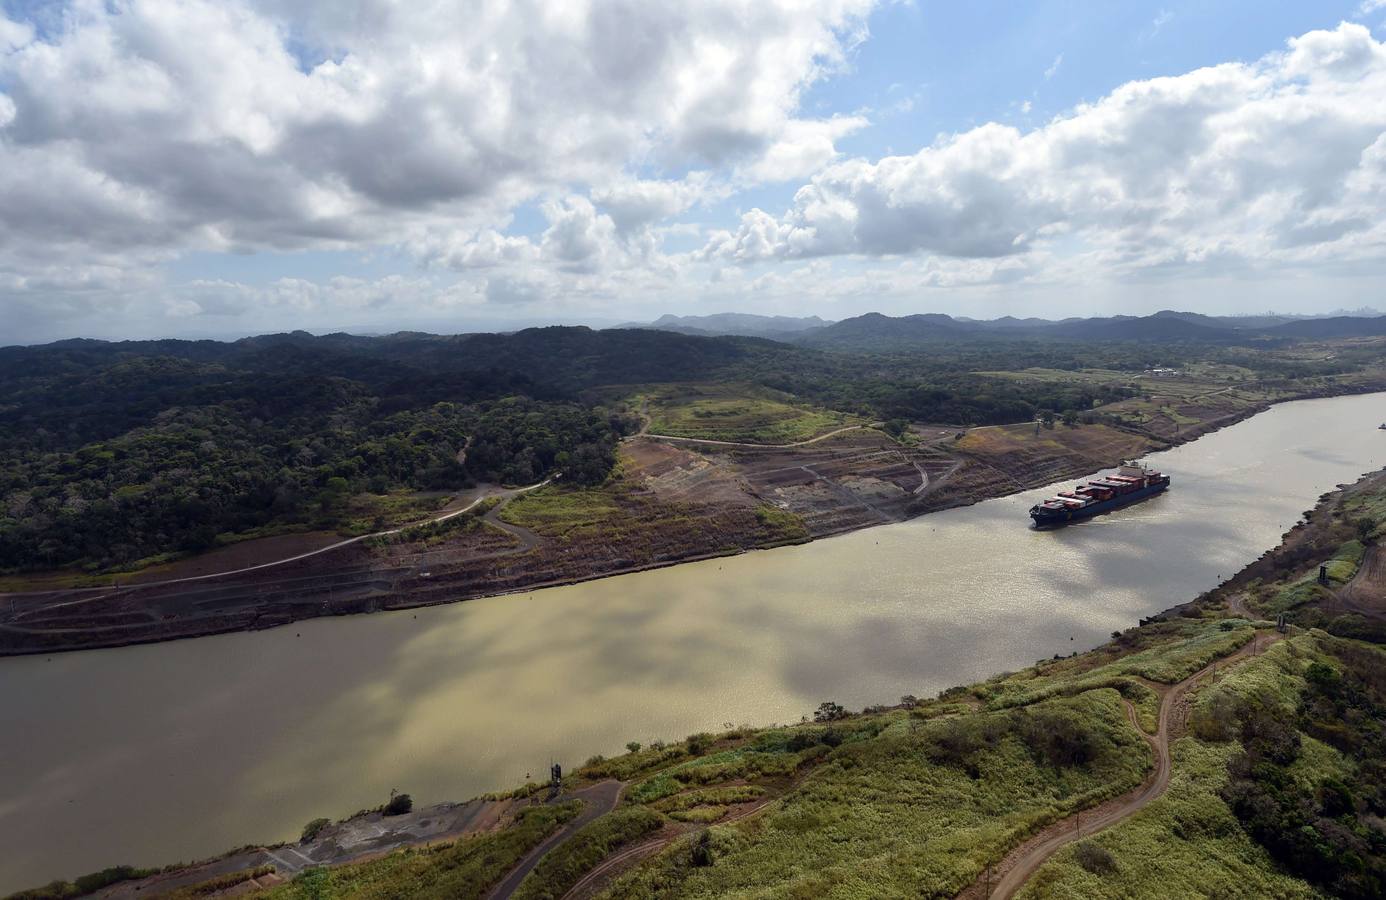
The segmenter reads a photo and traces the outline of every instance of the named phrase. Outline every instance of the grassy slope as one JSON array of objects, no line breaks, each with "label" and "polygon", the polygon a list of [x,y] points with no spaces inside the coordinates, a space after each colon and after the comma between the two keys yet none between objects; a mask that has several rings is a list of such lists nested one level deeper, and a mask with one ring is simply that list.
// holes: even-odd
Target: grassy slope
[{"label": "grassy slope", "polygon": [[[918,891],[952,893],[969,883],[985,860],[1034,827],[1132,787],[1140,781],[1150,763],[1150,751],[1125,720],[1116,691],[1101,689],[1043,705],[1071,713],[1092,724],[1100,750],[1091,765],[1059,768],[1040,762],[1013,732],[975,754],[976,777],[958,765],[931,762],[926,753],[949,719],[927,720],[899,711],[865,719],[881,730],[874,735],[865,730],[824,756],[796,787],[759,817],[715,830],[715,865],[694,867],[690,862],[694,837],[685,838],[619,882],[610,893],[618,897],[673,896],[709,897],[745,893],[761,896],[916,896]],[[760,733],[755,743],[769,748],[786,730]],[[726,752],[708,759],[709,768],[736,762]],[[743,771],[732,767],[726,779],[739,781]],[[664,793],[635,791],[633,798]],[[1007,714],[981,714],[997,720]]]},{"label": "grassy slope", "polygon": [[1266,852],[1246,834],[1216,792],[1227,779],[1227,762],[1237,749],[1234,744],[1210,745],[1187,737],[1172,747],[1173,772],[1168,793],[1129,820],[1088,840],[1110,852],[1116,863],[1114,872],[1098,874],[1089,871],[1076,862],[1077,844],[1069,845],[1035,875],[1018,896],[1024,898],[1077,898],[1267,897],[1290,898],[1319,896],[1307,883],[1278,872]]},{"label": "grassy slope", "polygon": [[[1077,846],[1067,847],[1037,873],[1020,896],[1027,898],[1237,896],[1312,897],[1320,894],[1302,881],[1280,872],[1265,850],[1244,832],[1217,792],[1227,781],[1227,762],[1240,748],[1237,743],[1204,741],[1190,735],[1173,746],[1173,773],[1169,792],[1128,821],[1090,839],[1110,853],[1116,864],[1115,871],[1096,874],[1076,862]],[[1301,674],[1311,661],[1323,658],[1315,632],[1276,645],[1260,656],[1245,661],[1197,698],[1198,711],[1216,704],[1220,695],[1268,694],[1290,709],[1305,684]],[[1305,758],[1298,763],[1299,776],[1317,781],[1337,773],[1346,762],[1336,750],[1305,736]]]},{"label": "grassy slope", "polygon": [[578,802],[549,807],[533,807],[522,812],[514,825],[502,831],[462,839],[452,843],[393,853],[379,860],[308,871],[288,883],[268,891],[264,896],[280,900],[295,900],[326,897],[363,899],[408,897],[479,898],[528,852],[554,830],[578,813]]},{"label": "grassy slope", "polygon": [[[706,517],[696,508],[685,504],[659,503],[633,491],[628,483],[618,477],[602,487],[586,489],[549,486],[518,497],[501,509],[500,518],[508,523],[529,529],[543,536],[567,543],[583,541],[610,543],[628,533],[652,527],[673,528],[688,525],[696,528]],[[766,504],[754,510],[755,520],[765,546],[807,540],[809,536],[802,520],[795,514]],[[708,549],[714,549],[719,545],[712,543]]]},{"label": "grassy slope", "polygon": [[640,397],[647,402],[650,432],[662,435],[765,444],[789,443],[806,440],[833,429],[860,421],[843,413],[797,405],[789,395],[758,386],[734,384],[682,384],[655,387]]}]

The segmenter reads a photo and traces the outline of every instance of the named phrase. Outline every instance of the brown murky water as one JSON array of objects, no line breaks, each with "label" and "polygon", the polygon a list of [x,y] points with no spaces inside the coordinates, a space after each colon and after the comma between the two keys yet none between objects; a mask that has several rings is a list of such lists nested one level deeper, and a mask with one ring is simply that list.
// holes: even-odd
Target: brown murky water
[{"label": "brown murky water", "polygon": [[627,740],[671,739],[730,723],[792,722],[827,698],[854,707],[937,690],[1102,642],[1111,631],[1199,594],[1273,545],[1320,494],[1386,463],[1386,394],[1288,404],[1151,460],[1175,479],[1169,494],[1081,525],[1050,533],[1030,530],[1025,511],[1046,489],[801,546],[428,610],[299,623],[276,630],[114,650],[0,661],[0,893],[117,863],[156,864],[208,855],[245,843],[291,838],[313,816],[342,816],[384,801],[395,787],[427,803],[513,786],[554,759],[572,766],[594,753],[618,753]]}]

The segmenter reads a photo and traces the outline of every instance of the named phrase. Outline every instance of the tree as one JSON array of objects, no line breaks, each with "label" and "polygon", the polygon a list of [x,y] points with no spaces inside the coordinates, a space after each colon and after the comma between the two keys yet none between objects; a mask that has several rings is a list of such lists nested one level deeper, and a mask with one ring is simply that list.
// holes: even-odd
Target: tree
[{"label": "tree", "polygon": [[390,801],[386,805],[382,813],[387,816],[393,816],[406,814],[412,811],[413,804],[411,795],[404,793],[392,794]]},{"label": "tree", "polygon": [[814,713],[814,722],[831,722],[844,718],[847,714],[845,708],[839,704],[833,701],[826,701],[821,704]]},{"label": "tree", "polygon": [[703,831],[693,848],[691,858],[692,864],[696,867],[704,867],[711,866],[714,861],[711,839],[711,832],[710,829]]},{"label": "tree", "polygon": [[627,750],[632,754],[637,752],[642,748],[642,744],[637,741],[631,741],[625,745]]}]

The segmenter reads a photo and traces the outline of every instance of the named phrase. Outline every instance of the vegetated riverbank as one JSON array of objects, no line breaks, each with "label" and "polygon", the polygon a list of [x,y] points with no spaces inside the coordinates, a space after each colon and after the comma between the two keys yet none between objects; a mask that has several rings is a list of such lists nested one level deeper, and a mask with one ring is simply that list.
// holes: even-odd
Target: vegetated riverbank
[{"label": "vegetated riverbank", "polygon": [[0,595],[0,656],[108,647],[280,626],[306,618],[405,609],[550,587],[801,542],[978,502],[1082,475],[1136,456],[1182,444],[1247,418],[1281,401],[1380,390],[1386,383],[1362,378],[1307,387],[1216,387],[1200,381],[1162,382],[1149,399],[1131,399],[1094,412],[1091,423],[997,426],[967,430],[917,426],[899,440],[875,430],[859,429],[804,447],[758,447],[663,443],[643,436],[622,445],[617,475],[601,487],[578,490],[552,487],[502,506],[407,530],[384,541],[362,541],[318,555],[221,578],[124,585],[116,589]]},{"label": "vegetated riverbank", "polygon": [[[1382,526],[1370,511],[1386,508],[1386,470],[1326,496],[1280,546],[1210,592],[1121,632],[1091,652],[1053,658],[924,700],[912,697],[852,714],[828,700],[799,725],[698,734],[673,744],[630,745],[627,755],[591,759],[565,780],[563,793],[549,803],[539,785],[458,807],[436,807],[393,828],[375,812],[317,830],[292,848],[244,851],[238,893],[264,885],[276,897],[365,897],[446,891],[449,896],[512,896],[491,891],[504,880],[518,897],[708,896],[770,886],[779,894],[1160,897],[1185,892],[1288,896],[1377,896],[1386,884],[1386,861],[1376,824],[1386,808],[1380,787],[1386,705],[1386,653],[1345,635],[1340,615],[1323,631],[1248,617],[1248,589],[1256,603],[1301,592],[1304,577],[1326,562],[1332,584],[1293,609],[1333,613],[1332,596],[1375,574],[1370,567]],[[233,878],[224,860],[199,887],[200,867],[124,883],[124,895],[157,896],[163,883],[179,896],[208,896]],[[460,808],[495,813],[484,827],[417,834]],[[1335,541],[1342,526],[1352,527],[1364,552],[1345,555]],[[574,799],[590,814],[564,829]],[[613,781],[622,785],[615,809],[609,810]],[[29,897],[65,896],[61,885]]]}]

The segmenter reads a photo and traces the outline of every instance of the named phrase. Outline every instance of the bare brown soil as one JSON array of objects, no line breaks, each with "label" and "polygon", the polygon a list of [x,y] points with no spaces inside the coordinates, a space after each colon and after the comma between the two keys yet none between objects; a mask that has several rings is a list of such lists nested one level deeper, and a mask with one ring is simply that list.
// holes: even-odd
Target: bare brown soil
[{"label": "bare brown soil", "polygon": [[164,565],[149,568],[116,580],[125,583],[141,583],[159,580],[168,580],[201,576],[254,566],[269,560],[294,556],[320,549],[342,540],[341,536],[332,532],[307,532],[274,536],[238,542]]}]

